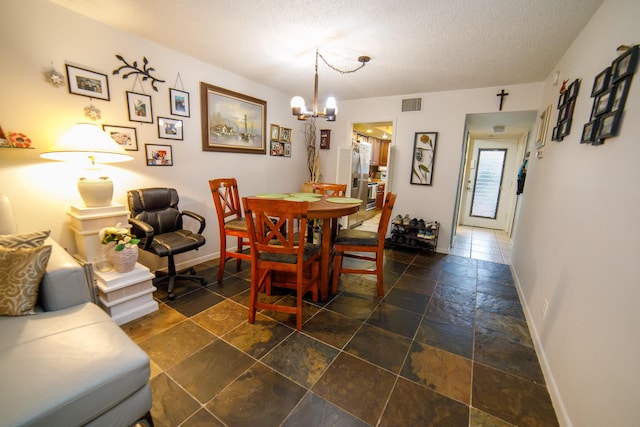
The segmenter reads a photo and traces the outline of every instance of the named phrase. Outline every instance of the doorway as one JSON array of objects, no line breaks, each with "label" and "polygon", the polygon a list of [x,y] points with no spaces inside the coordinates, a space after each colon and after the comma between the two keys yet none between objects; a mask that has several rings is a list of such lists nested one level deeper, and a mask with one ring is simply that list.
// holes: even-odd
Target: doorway
[{"label": "doorway", "polygon": [[515,184],[516,172],[516,152],[518,148],[518,139],[500,140],[476,139],[470,140],[469,157],[465,171],[465,184],[463,188],[460,225],[462,225],[506,231],[507,220],[511,217],[509,210],[513,205],[516,192],[511,190]]},{"label": "doorway", "polygon": [[516,194],[518,170],[524,158],[528,140],[537,119],[537,111],[524,111],[520,112],[467,114],[465,122],[465,133],[464,148],[461,159],[458,187],[450,247],[454,246],[459,226],[461,231],[460,239],[465,239],[469,228],[480,231],[485,230],[489,233],[496,233],[510,238],[515,231],[516,215],[519,199]]}]

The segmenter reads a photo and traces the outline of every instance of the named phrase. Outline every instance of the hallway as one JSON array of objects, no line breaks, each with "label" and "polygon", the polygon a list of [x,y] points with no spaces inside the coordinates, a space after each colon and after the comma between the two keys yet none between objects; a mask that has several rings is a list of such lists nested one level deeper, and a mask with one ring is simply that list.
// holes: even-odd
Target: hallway
[{"label": "hallway", "polygon": [[[459,225],[457,231],[453,246],[449,250],[449,254],[473,259],[493,262],[501,264],[511,265],[512,241],[505,231]],[[380,213],[372,218],[363,222],[357,229],[369,231],[377,231],[380,215]]]},{"label": "hallway", "polygon": [[510,265],[511,263],[512,241],[505,231],[459,225],[457,229],[457,233],[453,245],[449,250],[449,255],[456,255],[474,259]]}]

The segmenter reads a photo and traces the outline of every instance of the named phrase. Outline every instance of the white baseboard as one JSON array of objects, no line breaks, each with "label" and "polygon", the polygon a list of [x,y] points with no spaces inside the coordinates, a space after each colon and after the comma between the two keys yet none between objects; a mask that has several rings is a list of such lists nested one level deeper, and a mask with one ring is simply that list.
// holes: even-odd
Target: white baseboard
[{"label": "white baseboard", "polygon": [[510,268],[523,309],[525,316],[533,341],[534,345],[541,367],[554,409],[555,409],[559,424],[564,427],[571,427],[573,426],[563,401],[544,350],[542,343],[531,313],[528,306],[518,276],[512,264]]}]

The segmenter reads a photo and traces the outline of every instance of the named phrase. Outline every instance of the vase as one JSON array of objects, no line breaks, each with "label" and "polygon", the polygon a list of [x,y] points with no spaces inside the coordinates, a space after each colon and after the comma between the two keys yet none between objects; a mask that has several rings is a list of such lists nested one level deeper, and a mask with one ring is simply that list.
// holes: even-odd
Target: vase
[{"label": "vase", "polygon": [[138,257],[138,246],[133,246],[127,249],[126,247],[119,251],[112,249],[108,251],[109,258],[115,270],[120,273],[124,273],[134,270]]},{"label": "vase", "polygon": [[99,272],[103,273],[111,271],[113,267],[108,255],[109,250],[113,250],[114,245],[108,246],[110,245],[101,245],[100,250],[96,254],[94,262],[95,267]]}]

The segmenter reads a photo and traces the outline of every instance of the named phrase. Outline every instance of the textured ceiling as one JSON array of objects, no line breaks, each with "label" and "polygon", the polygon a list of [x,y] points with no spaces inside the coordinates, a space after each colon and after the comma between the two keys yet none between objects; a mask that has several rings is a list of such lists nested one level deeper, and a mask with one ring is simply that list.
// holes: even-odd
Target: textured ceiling
[{"label": "textured ceiling", "polygon": [[365,68],[353,74],[339,74],[320,62],[320,101],[331,95],[340,100],[517,84],[544,81],[562,55],[602,2],[596,0],[273,0],[50,0],[58,4],[119,29],[135,34],[213,65],[282,91],[288,95],[299,94],[311,102],[316,47],[334,67],[352,69],[359,65],[356,58],[365,54],[373,58]]}]

